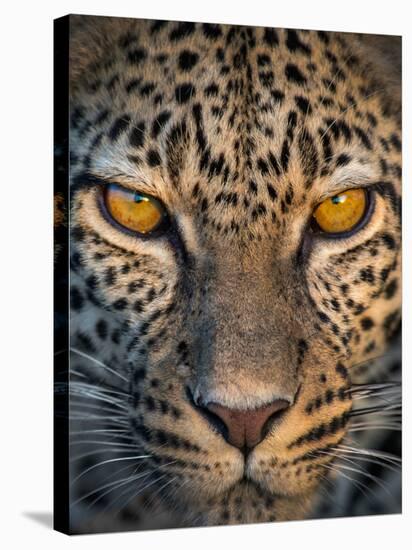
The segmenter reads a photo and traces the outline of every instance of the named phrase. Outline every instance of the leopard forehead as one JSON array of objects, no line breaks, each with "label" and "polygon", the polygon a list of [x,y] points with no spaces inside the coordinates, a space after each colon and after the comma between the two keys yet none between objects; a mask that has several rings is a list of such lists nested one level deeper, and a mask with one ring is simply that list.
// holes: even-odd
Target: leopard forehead
[{"label": "leopard forehead", "polygon": [[150,190],[174,206],[177,202],[183,212],[197,213],[203,231],[217,231],[229,239],[243,230],[251,241],[268,226],[282,232],[282,218],[286,218],[293,200],[295,209],[308,204],[312,206],[324,196],[347,186],[399,174],[397,125],[389,115],[388,103],[368,69],[368,65],[342,35],[291,30],[259,29],[220,25],[168,24],[161,22],[130,21],[120,26],[113,20],[108,26],[99,57],[91,61],[74,85],[72,146],[73,176],[88,172],[104,177],[131,182],[142,190]]}]

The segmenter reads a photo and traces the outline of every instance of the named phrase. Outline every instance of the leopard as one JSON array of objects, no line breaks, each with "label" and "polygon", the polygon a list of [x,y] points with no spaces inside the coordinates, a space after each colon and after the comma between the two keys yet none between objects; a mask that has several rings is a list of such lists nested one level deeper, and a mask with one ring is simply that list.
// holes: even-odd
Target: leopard
[{"label": "leopard", "polygon": [[[400,404],[399,357],[390,363],[386,359],[399,344],[401,320],[401,65],[400,37],[222,24],[71,15],[69,51],[70,108],[68,225],[70,229],[70,353],[71,531],[77,532],[239,524],[297,520],[327,515],[324,493],[332,486],[332,501],[338,501],[336,479],[368,490],[381,474],[366,473],[367,478],[354,478],[368,459],[390,467],[398,464],[395,455],[377,450],[386,424],[399,444]],[[138,197],[161,213],[161,224],[145,232],[123,224],[110,208],[110,195]],[[359,221],[346,230],[323,230],[318,213],[321,206],[352,195],[364,205]],[[379,434],[374,447],[364,450],[357,436]],[[398,495],[390,510],[400,511]]]}]

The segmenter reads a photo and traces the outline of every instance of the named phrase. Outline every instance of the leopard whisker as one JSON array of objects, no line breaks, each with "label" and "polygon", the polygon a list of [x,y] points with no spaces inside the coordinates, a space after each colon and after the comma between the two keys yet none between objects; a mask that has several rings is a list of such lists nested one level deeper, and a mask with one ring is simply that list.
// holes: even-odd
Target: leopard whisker
[{"label": "leopard whisker", "polygon": [[401,383],[396,381],[392,381],[394,382],[363,384],[353,385],[344,392],[347,393],[368,392],[368,395],[371,394],[373,395],[375,392],[379,392],[383,390],[389,390],[400,391],[402,388]]},{"label": "leopard whisker", "polygon": [[380,430],[397,431],[401,431],[401,423],[372,424],[366,423],[362,423],[360,424],[355,424],[351,426],[348,430],[349,433],[352,433],[360,431],[371,430]]},{"label": "leopard whisker", "polygon": [[[123,503],[119,510],[117,511],[116,516],[123,509],[135,498],[141,493],[145,491],[149,487],[156,483],[165,477],[167,477],[170,475],[168,473],[164,473],[163,475],[159,477],[154,479],[153,481],[148,484],[144,485],[143,487],[139,487],[138,491],[133,493],[131,497]],[[134,489],[134,487],[128,487],[126,491],[125,491],[116,499],[111,502],[109,507],[110,507],[127,493],[130,489]],[[168,466],[176,462],[178,462],[175,460],[167,463],[162,466]],[[153,474],[152,470],[149,474]]]},{"label": "leopard whisker", "polygon": [[114,446],[120,449],[121,448],[132,448],[136,449],[136,445],[114,442],[105,441],[91,440],[79,440],[71,442],[71,447],[72,445],[89,444],[98,444],[106,446]]},{"label": "leopard whisker", "polygon": [[[368,472],[367,472],[363,469],[355,468],[345,465],[339,464],[338,468],[342,468],[345,470],[352,471],[357,474],[362,475],[373,481],[384,490],[387,494],[391,495],[390,491],[384,483],[376,476]],[[352,463],[354,462],[349,459],[345,459],[348,461]]]},{"label": "leopard whisker", "polygon": [[92,362],[123,380],[124,382],[128,383],[128,379],[122,375],[92,356],[78,349],[71,346],[70,347],[70,351]]},{"label": "leopard whisker", "polygon": [[72,485],[81,478],[89,472],[93,470],[98,467],[108,464],[113,463],[130,460],[140,460],[150,458],[151,455],[137,455],[130,457],[119,457],[102,461],[89,467],[78,475],[72,480],[71,485]]},{"label": "leopard whisker", "polygon": [[73,431],[70,432],[70,435],[79,435],[91,433],[101,433],[126,434],[122,436],[120,435],[114,436],[117,437],[122,437],[126,439],[127,438],[131,440],[133,440],[131,436],[127,434],[126,430],[119,428],[110,428],[106,429],[102,428],[102,429],[77,430]]},{"label": "leopard whisker", "polygon": [[338,447],[348,451],[349,452],[360,454],[368,456],[376,456],[390,460],[396,462],[400,462],[403,460],[396,455],[382,451],[377,450],[373,449],[362,449],[342,444]]},{"label": "leopard whisker", "polygon": [[352,464],[357,465],[357,461],[372,463],[374,463],[393,471],[399,471],[399,464],[397,469],[392,466],[381,460],[375,459],[371,457],[362,457],[356,456],[355,460],[354,457],[350,458],[348,457],[346,452],[335,447],[336,450],[333,454],[326,451],[317,451],[322,454],[333,456],[337,459],[346,461]]},{"label": "leopard whisker", "polygon": [[96,455],[102,453],[108,454],[109,453],[120,453],[118,452],[127,453],[136,453],[137,449],[136,446],[130,446],[130,450],[126,450],[128,449],[123,447],[119,448],[99,448],[80,454],[71,457],[70,462],[74,462],[90,456]]},{"label": "leopard whisker", "polygon": [[[142,472],[144,473],[137,474],[124,479],[108,483],[105,487],[102,487],[88,495],[82,498],[88,498],[97,492],[107,488],[107,490],[100,495],[89,504],[88,509],[92,508],[95,504],[105,496],[110,493],[119,489],[123,486],[138,480],[139,479],[143,479],[148,476],[153,472]],[[105,507],[100,513],[104,513],[108,507]]]},{"label": "leopard whisker", "polygon": [[[128,397],[130,394],[122,390],[121,388],[110,383],[105,379],[93,380],[89,374],[87,375],[72,368],[70,370],[70,382],[63,384],[69,387],[76,385],[87,385],[98,390],[102,392],[111,392],[118,395]],[[76,376],[83,379],[88,380],[88,382],[73,380]]]},{"label": "leopard whisker", "polygon": [[[385,359],[393,355],[393,351],[388,353],[380,354],[372,357],[365,360],[363,360],[353,364],[354,365],[349,365],[350,370],[351,369],[363,366],[364,365],[372,363],[381,359]],[[367,386],[370,384],[365,384],[363,385]],[[392,383],[396,383],[398,382],[394,382]],[[393,382],[388,382],[391,383]]]},{"label": "leopard whisker", "polygon": [[[400,465],[393,466],[384,461],[385,460],[369,457],[355,455],[356,460],[350,460],[350,462],[356,464],[357,461],[370,463],[376,464],[382,467],[390,470],[396,472],[400,470]],[[349,460],[348,454],[344,451],[338,451],[339,459],[345,460]],[[354,455],[349,454],[350,457]]]},{"label": "leopard whisker", "polygon": [[319,466],[327,469],[348,480],[349,482],[354,484],[362,493],[369,501],[370,499],[370,495],[368,492],[373,495],[373,491],[365,484],[353,478],[347,474],[343,472],[337,468],[329,464],[319,464]]},{"label": "leopard whisker", "polygon": [[114,415],[108,416],[91,415],[84,416],[76,414],[76,410],[71,411],[70,418],[71,420],[94,421],[111,421],[112,424],[128,427],[129,423],[125,420],[112,416]]},{"label": "leopard whisker", "polygon": [[118,399],[131,396],[126,392],[122,391],[118,388],[112,387],[104,387],[98,386],[94,384],[82,382],[78,382],[70,381],[70,389],[74,388],[75,389],[83,390],[97,393],[98,394],[108,394],[111,396],[117,395],[120,396]]},{"label": "leopard whisker", "polygon": [[348,414],[349,417],[366,416],[364,415],[380,414],[384,416],[401,415],[402,405],[401,403],[391,403],[379,405],[360,408],[351,410]]},{"label": "leopard whisker", "polygon": [[[121,492],[119,496],[111,501],[104,509],[103,507],[102,513],[110,509],[115,508],[114,504],[129,494],[132,493],[123,503],[121,503],[113,513],[114,517],[118,516],[119,513],[124,509],[142,492],[151,486],[155,484],[168,475],[169,474],[164,474],[156,478],[137,490],[134,485],[127,486],[125,490]],[[154,472],[150,471],[144,477],[143,475],[143,480],[152,476]]]},{"label": "leopard whisker", "polygon": [[86,412],[90,410],[94,411],[93,410],[115,414],[116,413],[115,409],[116,407],[123,411],[128,411],[128,407],[120,406],[116,404],[108,403],[112,406],[110,407],[106,407],[82,401],[81,406],[75,407],[76,412],[83,411],[81,412]]},{"label": "leopard whisker", "polygon": [[91,491],[84,495],[83,495],[73,502],[71,504],[71,508],[83,501],[87,499],[91,496],[109,487],[116,489],[117,488],[133,480],[137,476],[128,476],[128,477],[117,480],[107,483],[100,487]]}]

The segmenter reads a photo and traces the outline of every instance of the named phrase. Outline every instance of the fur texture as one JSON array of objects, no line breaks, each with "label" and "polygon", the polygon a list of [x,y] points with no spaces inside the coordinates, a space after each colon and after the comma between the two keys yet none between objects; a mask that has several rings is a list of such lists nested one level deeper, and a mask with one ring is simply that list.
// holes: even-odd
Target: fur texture
[{"label": "fur texture", "polygon": [[[71,20],[71,314],[73,442],[89,462],[76,460],[72,476],[83,476],[73,486],[73,530],[107,529],[110,523],[94,524],[95,507],[102,503],[108,518],[126,508],[132,528],[186,525],[208,525],[298,519],[313,516],[324,478],[330,475],[339,447],[347,442],[354,409],[354,389],[369,379],[357,366],[384,354],[400,324],[400,240],[401,153],[399,73],[392,58],[399,56],[399,40],[333,33],[73,16]],[[194,405],[200,399],[244,410],[260,406],[278,397],[292,404],[248,457],[226,442]],[[115,228],[100,207],[101,190],[108,181],[154,195],[164,203],[173,222],[170,231],[160,236],[139,238]],[[368,187],[373,204],[368,220],[358,232],[334,239],[310,230],[313,208],[327,197],[353,187]],[[137,455],[146,458],[120,461],[97,466],[100,462]],[[160,515],[153,520],[154,506]]]}]

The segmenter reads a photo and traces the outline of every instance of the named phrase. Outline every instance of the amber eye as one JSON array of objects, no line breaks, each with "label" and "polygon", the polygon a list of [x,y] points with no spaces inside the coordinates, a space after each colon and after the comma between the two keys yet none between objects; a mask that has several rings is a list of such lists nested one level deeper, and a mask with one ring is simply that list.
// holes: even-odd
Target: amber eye
[{"label": "amber eye", "polygon": [[325,200],[315,209],[313,216],[316,222],[318,229],[325,233],[334,234],[338,234],[348,232],[357,226],[363,219],[367,210],[368,202],[368,197],[367,192],[363,189],[351,189],[346,191]]},{"label": "amber eye", "polygon": [[146,235],[152,233],[163,225],[167,218],[167,213],[160,201],[151,196],[138,192],[130,190],[115,184],[109,184],[106,188],[104,194],[104,199],[107,211],[113,220],[130,231]]}]

